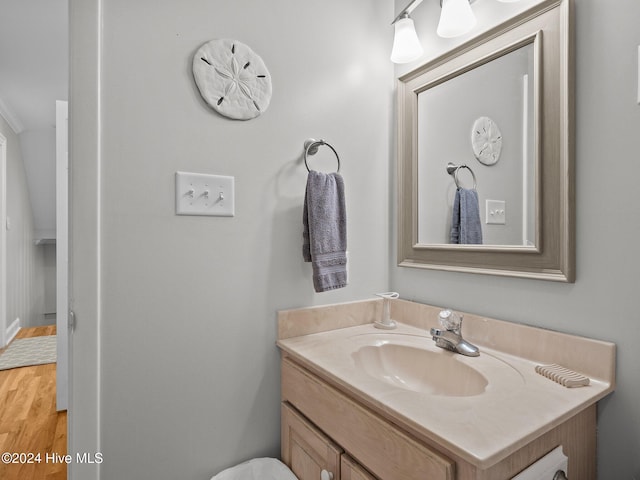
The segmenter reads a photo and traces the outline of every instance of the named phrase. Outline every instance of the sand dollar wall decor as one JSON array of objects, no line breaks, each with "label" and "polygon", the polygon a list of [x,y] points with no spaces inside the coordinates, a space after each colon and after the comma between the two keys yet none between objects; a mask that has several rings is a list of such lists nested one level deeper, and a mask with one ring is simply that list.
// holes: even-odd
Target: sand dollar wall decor
[{"label": "sand dollar wall decor", "polygon": [[502,135],[496,123],[489,117],[484,116],[477,119],[474,123],[472,130],[471,140],[474,153],[478,161],[488,166],[493,165],[498,161],[501,153],[502,143]]},{"label": "sand dollar wall decor", "polygon": [[201,46],[195,54],[193,61],[193,72],[195,81],[203,98],[212,108],[225,117],[241,120],[247,120],[257,117],[268,108],[272,93],[271,77],[261,57],[245,44],[233,39],[214,39]]}]

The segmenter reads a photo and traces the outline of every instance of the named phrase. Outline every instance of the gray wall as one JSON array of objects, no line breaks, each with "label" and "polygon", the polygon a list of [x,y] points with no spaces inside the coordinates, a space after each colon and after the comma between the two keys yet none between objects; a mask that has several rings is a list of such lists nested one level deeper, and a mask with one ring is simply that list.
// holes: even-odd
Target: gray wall
[{"label": "gray wall", "polygon": [[[71,2],[74,57],[72,61],[72,177],[74,197],[74,266],[92,268],[84,253],[94,251],[84,243],[92,233],[99,237],[96,291],[76,295],[93,280],[82,275],[73,279],[78,327],[74,334],[73,357],[75,388],[70,426],[77,451],[85,451],[95,441],[106,458],[101,467],[103,479],[209,479],[216,471],[251,457],[279,454],[279,356],[275,346],[277,309],[366,298],[388,287],[389,139],[393,77],[388,61],[392,4],[362,0],[314,3],[289,0],[216,2],[197,0],[189,2],[111,0],[103,3],[103,51],[89,49],[93,33],[87,26],[93,12],[83,2]],[[310,265],[302,262],[302,206],[307,173],[300,159],[305,138],[325,138],[340,152],[346,189],[350,286],[320,295],[313,292]],[[191,77],[191,59],[200,45],[213,38],[235,38],[251,46],[262,56],[273,78],[274,92],[270,107],[261,117],[244,123],[219,117],[202,101]],[[174,216],[174,173],[178,170],[235,176],[236,213],[234,218],[182,217]],[[79,101],[91,88],[96,57],[101,67],[101,144],[79,132],[96,118],[86,118],[93,101]],[[93,161],[82,154],[97,144],[100,208],[85,218],[86,200],[96,193],[91,178],[78,176]],[[96,392],[99,409],[97,442],[82,428],[95,421],[82,401]],[[322,149],[311,165],[335,169],[335,161]],[[93,292],[99,296],[95,315],[84,308]],[[92,355],[99,355],[93,377],[86,369]]]},{"label": "gray wall", "polygon": [[[577,281],[570,285],[547,282],[420,270],[395,267],[392,257],[391,287],[407,298],[509,320],[615,342],[618,347],[616,392],[599,404],[598,437],[599,480],[640,478],[640,343],[640,302],[638,294],[640,258],[635,242],[640,235],[640,168],[637,137],[640,130],[640,108],[637,104],[637,48],[640,43],[640,31],[636,22],[640,17],[640,3],[635,0],[608,2],[601,0],[575,0],[576,39],[576,118]],[[427,31],[419,31],[428,55],[446,47],[446,42],[430,38]],[[415,10],[415,24],[428,29],[428,6]],[[396,10],[405,2],[397,0]]]},{"label": "gray wall", "polygon": [[56,278],[56,244],[51,243],[42,245],[43,253],[44,257],[43,266],[44,294],[44,312],[48,319],[49,323],[55,323],[55,315],[57,307],[56,302],[57,289]]},{"label": "gray wall", "polygon": [[38,238],[56,239],[56,233],[56,132],[55,128],[50,127],[43,129],[23,131],[19,136],[30,195],[30,200],[33,212],[35,233]]},{"label": "gray wall", "polygon": [[[577,0],[577,281],[573,285],[396,268],[392,239],[395,228],[394,208],[395,176],[389,141],[394,135],[390,54],[392,6],[364,0],[322,2],[322,8],[293,0],[218,2],[192,1],[188,6],[168,1],[104,1],[104,31],[101,37],[98,1],[71,1],[74,60],[72,64],[72,165],[74,204],[74,287],[78,324],[73,341],[72,452],[98,448],[105,454],[102,479],[208,479],[215,471],[250,457],[279,453],[279,379],[275,335],[276,309],[365,298],[375,291],[398,290],[404,297],[618,343],[618,389],[600,405],[599,446],[600,479],[640,475],[639,349],[637,284],[638,254],[617,239],[635,239],[640,234],[637,147],[635,139],[640,128],[640,108],[635,104],[639,6],[632,0],[621,0],[618,11],[602,0]],[[309,267],[300,261],[300,222],[305,173],[299,159],[303,140],[310,135],[330,139],[342,155],[347,191],[351,285],[346,289],[319,295],[312,293]],[[268,112],[245,124],[220,118],[202,103],[190,77],[190,57],[203,42],[215,37],[234,37],[254,47],[269,67],[274,81],[274,96]],[[226,219],[174,217],[173,212],[173,173],[180,169],[236,176],[236,218]],[[414,15],[428,57],[451,46],[448,41],[428,37],[435,30],[437,2],[424,2]],[[476,2],[480,25],[500,19],[488,13],[489,3],[507,14],[534,2],[525,0],[517,4]]]},{"label": "gray wall", "polygon": [[[21,327],[26,327],[42,324],[44,317],[44,283],[43,279],[44,259],[44,250],[35,244],[34,221],[19,139],[4,118],[0,115],[0,131],[7,140],[7,189],[6,193],[7,205],[7,216],[10,221],[10,227],[7,231],[7,297],[5,330],[19,318]],[[6,228],[3,224],[0,228]]]}]

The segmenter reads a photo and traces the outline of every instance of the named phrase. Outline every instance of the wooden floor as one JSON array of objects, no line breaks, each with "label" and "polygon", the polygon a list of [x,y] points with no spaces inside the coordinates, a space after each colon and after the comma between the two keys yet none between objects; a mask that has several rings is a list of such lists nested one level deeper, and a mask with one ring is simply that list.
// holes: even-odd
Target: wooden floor
[{"label": "wooden floor", "polygon": [[[66,463],[53,460],[54,453],[63,456],[67,454],[67,412],[56,412],[56,364],[43,365],[0,371],[0,455],[7,453],[24,454],[17,458],[18,463],[6,464],[3,456],[0,465],[0,480],[64,480],[67,476]],[[15,338],[24,338],[55,334],[55,325],[21,329]],[[27,463],[30,459],[34,463]]]}]

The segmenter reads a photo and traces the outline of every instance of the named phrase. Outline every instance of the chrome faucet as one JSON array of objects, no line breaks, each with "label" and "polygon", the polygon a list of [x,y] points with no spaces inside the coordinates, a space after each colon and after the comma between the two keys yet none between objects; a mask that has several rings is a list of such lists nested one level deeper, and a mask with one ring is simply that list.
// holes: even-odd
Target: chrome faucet
[{"label": "chrome faucet", "polygon": [[430,333],[437,346],[466,356],[476,357],[480,354],[478,347],[464,340],[462,336],[462,324],[463,316],[455,313],[448,309],[440,312],[439,317],[439,322],[443,329],[431,328]]}]

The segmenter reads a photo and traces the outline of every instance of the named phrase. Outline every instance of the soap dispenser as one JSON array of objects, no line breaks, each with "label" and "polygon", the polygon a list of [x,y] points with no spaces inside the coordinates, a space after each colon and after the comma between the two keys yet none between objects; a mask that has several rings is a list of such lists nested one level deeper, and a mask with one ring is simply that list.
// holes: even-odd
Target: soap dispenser
[{"label": "soap dispenser", "polygon": [[384,293],[377,293],[376,296],[383,298],[383,307],[382,318],[374,322],[374,326],[377,328],[386,329],[395,329],[397,325],[395,321],[391,319],[390,314],[390,299],[395,299],[399,298],[399,294],[396,292],[388,292]]}]

